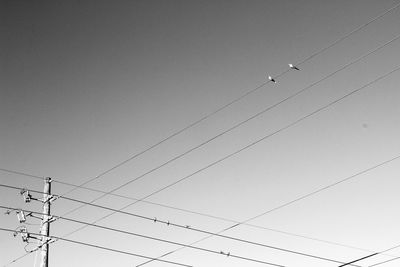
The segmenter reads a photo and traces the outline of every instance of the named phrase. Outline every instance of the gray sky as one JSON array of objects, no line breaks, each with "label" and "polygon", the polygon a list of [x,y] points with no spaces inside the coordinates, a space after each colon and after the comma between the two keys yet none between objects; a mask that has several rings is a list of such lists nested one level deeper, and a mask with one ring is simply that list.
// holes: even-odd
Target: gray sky
[{"label": "gray sky", "polygon": [[[88,180],[206,115],[266,81],[268,74],[274,76],[286,70],[287,64],[299,62],[397,4],[393,0],[301,1],[1,1],[0,167],[52,178],[57,181],[79,184]],[[148,199],[154,202],[237,221],[243,221],[330,184],[362,171],[400,154],[399,71],[308,119]],[[393,162],[299,202],[248,222],[255,225],[345,245],[341,246],[242,225],[223,234],[347,262],[400,244],[400,218],[397,214],[400,162]],[[146,172],[302,89],[399,35],[399,7],[328,50],[301,65],[301,71],[292,71],[233,105],[167,142],[87,185],[92,188],[109,191]],[[305,92],[193,152],[115,192],[135,198],[141,198],[285,126],[396,68],[400,61],[400,40],[394,42]],[[142,263],[143,259],[107,252],[59,241],[51,246],[50,266],[132,266]],[[202,247],[292,267],[331,267],[339,265],[214,237],[196,245]],[[68,238],[155,257],[179,247],[172,245],[86,227]],[[116,214],[98,224],[184,243],[194,242],[206,235]],[[139,202],[125,210],[132,212],[214,232],[220,231],[233,223]],[[263,265],[189,249],[185,249],[163,258],[195,266],[261,266]],[[1,266],[24,254],[24,243],[10,233],[0,232],[0,262]],[[41,211],[40,203],[24,204],[17,191],[0,188],[0,204]],[[1,172],[0,183],[41,190],[44,184],[39,180]],[[73,219],[94,221],[108,212],[91,207],[86,207],[69,215]],[[51,225],[51,235],[62,236],[81,226],[58,220]],[[95,203],[119,209],[132,201],[108,195]],[[52,205],[52,212],[58,216],[74,208],[78,204],[59,199]],[[67,196],[90,201],[101,194],[79,189]],[[15,229],[18,225],[15,216],[0,215],[0,227]],[[36,255],[32,253],[11,266],[32,266]],[[391,258],[380,255],[359,263],[366,266]],[[69,190],[68,186],[53,183],[53,193],[61,194]],[[167,264],[154,262],[144,266],[155,267]],[[390,267],[400,265],[396,261],[381,266]],[[400,256],[399,248],[387,254]],[[37,232],[38,226],[28,225],[30,231]]]}]

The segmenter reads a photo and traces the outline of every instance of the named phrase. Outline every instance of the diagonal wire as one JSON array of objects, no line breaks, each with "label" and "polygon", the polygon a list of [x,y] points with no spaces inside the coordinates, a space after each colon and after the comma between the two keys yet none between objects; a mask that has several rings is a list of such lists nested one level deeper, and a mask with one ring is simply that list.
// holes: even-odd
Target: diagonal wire
[{"label": "diagonal wire", "polygon": [[391,259],[387,260],[371,265],[367,266],[369,267],[372,267],[385,264],[391,262],[395,261],[400,259],[400,257],[398,257]]},{"label": "diagonal wire", "polygon": [[[101,229],[115,232],[130,235],[165,243],[182,246],[184,244],[177,242],[159,238],[141,234],[136,233],[124,230],[114,228],[91,223],[83,221],[65,217],[54,215],[51,216],[54,218],[61,219],[67,221],[82,224]],[[241,256],[235,254],[229,253],[229,257],[236,258],[247,261],[265,264],[278,267],[285,267],[281,265],[252,258]],[[205,248],[192,246],[188,246],[188,248],[199,250],[205,252],[221,255],[220,251],[213,250]],[[37,212],[29,210],[22,210],[25,212],[36,214],[43,215],[44,213]],[[0,205],[0,208],[6,209],[10,209],[10,207]],[[339,261],[335,261],[331,260],[334,262],[339,263]],[[227,254],[222,254],[225,255]]]},{"label": "diagonal wire", "polygon": [[[387,249],[381,251],[368,256],[367,256],[352,262],[360,261],[366,258],[372,257],[378,255],[386,255],[383,253],[385,253],[392,250],[396,249],[400,247],[400,245],[396,245],[396,246],[391,247]],[[400,258],[399,256],[397,256],[391,259],[387,260],[371,265],[367,266],[370,267],[381,265],[394,261],[399,260]],[[345,266],[344,264],[343,266]],[[341,267],[340,265],[339,267]]]},{"label": "diagonal wire", "polygon": [[[133,183],[175,161],[196,150],[201,147],[226,134],[252,120],[260,116],[274,108],[291,99],[303,93],[316,85],[340,72],[382,49],[396,41],[400,39],[400,35],[396,36],[396,37],[373,49],[361,56],[356,59],[349,62],[341,67],[309,85],[293,94],[274,104],[229,128],[215,136],[197,145],[174,157],[144,173],[122,184],[92,200],[90,203],[92,203],[116,191]],[[71,210],[63,215],[67,215],[72,213],[84,207],[86,205],[81,205]],[[256,142],[257,143],[261,141],[286,129],[286,126],[284,128]],[[255,144],[251,144],[235,152],[234,154],[238,154],[249,147],[253,146]],[[222,161],[232,156],[231,154],[227,157],[222,159],[215,162],[210,165],[210,167],[217,164]],[[206,167],[196,171],[193,175],[198,173],[208,168],[210,168]],[[170,185],[167,187],[171,187],[182,180],[178,180],[177,182]],[[154,194],[159,192],[157,190]],[[291,127],[290,124],[287,128]],[[60,196],[66,195],[65,193]]]},{"label": "diagonal wire", "polygon": [[[194,228],[189,228],[165,221],[158,220],[154,222],[157,222],[165,224],[169,226],[173,226],[195,231],[210,235],[216,236],[253,245],[255,245],[271,249],[282,251],[288,253],[299,255],[321,260],[337,263],[344,263],[344,262],[328,258],[305,253],[273,246],[267,245],[260,243],[232,237],[223,235],[219,235],[212,232]],[[158,241],[170,243],[175,245],[184,246],[188,248],[200,250],[220,254],[220,252],[216,251],[212,251],[205,249],[193,246],[161,239],[157,238],[134,233],[109,227],[102,226],[94,223],[90,223],[77,220],[61,216],[57,216],[53,215],[52,217],[56,219],[60,219],[90,226],[118,232],[124,234],[128,234]],[[29,213],[38,214],[43,214],[43,213],[26,210],[22,210]],[[10,207],[0,205],[0,208],[6,209],[10,209]],[[143,219],[153,220],[153,218],[149,218],[141,217]],[[237,255],[230,254],[230,256],[237,258]],[[245,257],[240,257],[241,259],[245,259]],[[134,215],[130,214],[122,213],[128,215]],[[247,257],[246,260],[250,260]]]},{"label": "diagonal wire", "polygon": [[[289,124],[281,128],[276,131],[265,136],[245,146],[240,149],[235,151],[220,159],[211,163],[200,169],[180,179],[149,194],[137,201],[127,204],[118,210],[123,210],[135,204],[144,199],[146,199],[177,184],[192,177],[193,176],[234,156],[250,148],[271,137],[292,127],[322,111],[334,105],[344,99],[352,95],[381,80],[392,74],[400,69],[399,66],[391,71],[356,89],[347,94],[312,112]],[[106,218],[116,213],[113,212],[95,221],[96,222]],[[71,234],[76,232],[82,229],[78,229],[69,233]]]},{"label": "diagonal wire", "polygon": [[[312,192],[297,198],[291,201],[287,202],[272,209],[270,209],[260,214],[243,221],[239,223],[233,224],[233,225],[223,229],[216,234],[207,236],[201,239],[189,244],[193,245],[210,238],[214,236],[220,236],[224,232],[245,224],[252,220],[273,212],[310,197],[323,191],[348,181],[366,173],[388,164],[399,159],[400,159],[400,155],[399,155],[363,170],[357,173],[340,180],[334,183],[330,184]],[[163,257],[183,249],[186,247],[182,247],[175,250],[162,255],[159,257]],[[400,246],[393,247],[379,253],[382,254],[394,249],[400,247]],[[151,261],[148,261],[136,266],[138,267],[146,264]]]},{"label": "diagonal wire", "polygon": [[[137,153],[125,160],[104,171],[96,176],[86,181],[75,188],[73,188],[63,194],[64,195],[68,194],[85,185],[100,178],[105,175],[147,152],[167,141],[191,128],[198,124],[232,105],[237,102],[250,95],[254,93],[269,83],[271,81],[267,81],[262,83],[238,97],[224,105],[212,112],[193,122],[156,143]],[[383,17],[400,6],[400,1],[397,4],[363,24],[358,27],[350,32],[340,37],[330,44],[322,48],[311,55],[298,62],[296,65],[300,66],[315,57],[321,54],[327,50],[331,48],[337,44],[343,41],[352,35],[358,32],[370,24],[374,22]],[[284,75],[292,69],[289,68],[274,77],[274,78],[278,78]]]},{"label": "diagonal wire", "polygon": [[[367,249],[348,245],[331,241],[308,236],[298,234],[281,230],[254,224],[248,223],[241,223],[241,225],[258,229],[265,230],[286,235],[300,238],[323,243],[336,246],[367,252],[374,252],[374,251]],[[200,216],[218,220],[228,222],[235,223],[240,223],[239,221],[223,217],[195,211],[178,207],[150,201],[142,200],[141,202],[146,204],[153,205],[165,208],[179,211]],[[7,169],[0,169],[2,171],[22,175],[27,177],[31,177],[43,180],[43,178],[37,175],[23,173],[19,171]],[[109,194],[116,197],[117,197],[136,201],[140,199],[128,196],[114,193]],[[93,192],[102,193],[106,193],[106,191],[101,190],[88,187],[81,187],[81,189],[87,190]],[[63,182],[53,179],[53,183],[57,183],[73,187],[77,187],[78,185],[70,183]],[[398,257],[394,255],[384,254],[385,255],[393,257]]]},{"label": "diagonal wire", "polygon": [[392,11],[396,9],[400,6],[400,2],[397,3],[397,4],[382,13],[365,23],[361,25],[347,34],[339,38],[329,45],[321,49],[295,64],[299,66],[310,60],[314,57],[322,53],[327,50],[346,39],[350,36],[357,32],[361,30],[370,24],[381,18]]},{"label": "diagonal wire", "polygon": [[[109,251],[113,252],[132,256],[149,259],[155,259],[151,257],[125,251],[115,249],[107,247],[79,241],[64,238],[55,236],[48,236],[41,234],[28,232],[27,234],[31,236],[43,237],[47,237],[53,240],[58,240],[81,245]],[[193,266],[185,264],[175,262],[166,260],[157,259],[157,261],[170,264],[188,267],[193,267]],[[16,230],[4,228],[0,228],[0,231],[13,232]],[[53,242],[50,243],[54,243],[54,241]]]},{"label": "diagonal wire", "polygon": [[[70,190],[63,194],[64,195],[68,194],[77,189],[101,177],[115,169],[123,165],[137,157],[151,150],[157,146],[163,143],[185,131],[190,128],[198,124],[202,121],[226,108],[231,105],[249,95],[253,93],[268,83],[269,82],[265,82],[251,90],[234,100],[228,103],[220,108],[196,121],[176,132],[153,145],[123,161],[93,178],[89,180]],[[329,45],[319,50],[313,54],[306,58],[298,62],[296,65],[300,65],[310,60],[314,57],[322,53],[330,48],[346,39],[375,21],[383,17],[400,6],[400,1],[397,4],[365,23],[361,25],[347,34],[339,38]],[[291,70],[287,68],[287,70],[275,76],[275,77],[279,77],[285,74]],[[22,258],[27,255],[26,253]]]},{"label": "diagonal wire", "polygon": [[[201,169],[210,167],[216,164],[222,160],[224,160],[235,155],[241,151],[250,147],[283,130],[287,129],[296,125],[302,121],[328,108],[342,100],[381,80],[399,70],[400,66],[389,72],[358,88],[335,100],[307,115],[302,117],[294,122],[280,129],[275,132],[264,137],[242,148],[242,149],[230,154],[227,156]],[[143,198],[144,199],[149,197],[159,192],[168,188],[173,185],[190,177],[198,172],[198,171],[182,178],[174,183],[162,188],[155,192]],[[111,213],[100,218],[92,223],[96,223],[116,213],[121,212],[125,209],[137,202],[133,202]],[[322,191],[322,189],[318,190],[290,202],[282,205],[278,208],[282,208],[297,201],[299,201],[314,194],[318,193]],[[389,160],[388,160],[368,169],[371,170],[378,167],[393,161],[399,158],[400,156],[398,156]],[[334,183],[336,185],[344,182],[361,174],[366,172],[366,169],[364,171],[346,178],[344,180]],[[70,235],[79,231],[87,227],[83,226],[67,234],[66,236]],[[239,226],[241,224],[235,224],[221,231],[226,231],[235,227]],[[268,212],[265,212],[261,214],[251,218],[245,221],[246,222],[248,221],[264,215]],[[332,187],[334,185],[330,185],[323,188],[325,190]],[[267,211],[270,212],[275,211],[277,208],[272,209],[274,210]],[[69,198],[63,197],[67,199]],[[210,237],[214,235],[210,235]]]},{"label": "diagonal wire", "polygon": [[[362,174],[384,165],[389,163],[400,158],[400,156],[395,157],[360,172],[337,182],[319,189],[310,193],[288,202],[277,207],[269,210],[260,214],[243,221],[244,224],[250,221],[290,205],[294,203],[302,200],[311,196],[319,193],[332,187],[342,183]],[[332,102],[325,106],[311,113],[289,125],[281,129],[286,129],[311,116],[331,106],[345,98],[358,92],[363,89],[384,78],[392,74],[400,69],[400,67],[396,67],[395,69],[381,76],[361,87]],[[234,228],[242,224],[241,223],[237,223],[233,225],[218,232],[218,234],[222,233],[226,231]],[[185,248],[184,246],[180,248],[169,252],[159,257],[163,257]],[[196,243],[212,237],[211,235],[204,238],[194,242],[189,245],[197,244]],[[146,264],[151,261],[147,261],[137,266],[141,266]]]}]

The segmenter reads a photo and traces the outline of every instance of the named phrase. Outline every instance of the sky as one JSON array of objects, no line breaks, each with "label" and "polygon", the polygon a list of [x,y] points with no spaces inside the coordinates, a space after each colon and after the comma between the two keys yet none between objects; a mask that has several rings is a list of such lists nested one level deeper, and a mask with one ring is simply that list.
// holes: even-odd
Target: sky
[{"label": "sky", "polygon": [[[93,203],[117,209],[132,204],[125,211],[215,233],[240,222],[247,222],[222,233],[229,236],[345,262],[400,245],[400,217],[397,213],[400,159],[370,170],[374,166],[400,155],[400,112],[399,71],[363,87],[400,66],[400,40],[395,40],[369,55],[365,55],[400,35],[400,8],[395,9],[329,48],[299,65],[300,71],[288,70],[288,64],[301,62],[396,5],[398,0],[368,0],[196,1],[171,0],[125,1],[1,1],[0,72],[0,184],[43,191],[43,180],[4,171],[10,170],[53,179],[52,194],[64,194],[73,188],[61,183],[82,184],[157,143],[205,116],[203,121],[85,185],[92,189],[114,193],[125,197],[106,195]],[[89,227],[68,235],[82,225],[62,220],[51,223],[51,235],[152,257],[176,250],[179,246]],[[66,217],[131,232],[188,244],[204,238],[206,234],[119,214],[98,220],[111,212],[86,205]],[[199,247],[290,267],[333,267],[339,264],[213,236],[194,245]],[[58,240],[50,246],[49,266],[137,266],[147,260]],[[215,266],[269,266],[260,263],[184,248],[161,259],[198,267]],[[0,265],[4,266],[37,246],[35,241],[27,245],[9,232],[0,231]],[[41,202],[24,203],[18,191],[0,187],[0,205],[41,212]],[[52,203],[51,210],[54,215],[62,215],[81,205],[61,198]],[[359,262],[359,266],[369,266],[400,255],[398,248]],[[65,196],[89,202],[101,196],[98,192],[78,188]],[[296,93],[304,88],[308,89],[227,133],[207,142],[222,132]],[[0,214],[0,228],[15,229],[20,226],[14,213],[6,216],[3,209]],[[32,253],[9,266],[38,266],[38,258]],[[279,209],[275,208],[347,178],[351,179]],[[364,88],[292,126],[298,120],[359,88]],[[206,169],[201,169],[265,137],[262,141]],[[26,228],[35,234],[39,229],[39,220],[30,217]],[[215,114],[208,115],[252,90],[254,92]],[[276,78],[277,83],[268,83],[257,90],[253,90],[267,81],[268,74]],[[173,265],[154,261],[143,266],[153,267]],[[329,75],[361,57],[362,59],[325,79]],[[386,267],[399,266],[400,260],[380,265]],[[147,196],[183,178],[186,179],[148,197]],[[132,198],[146,198],[146,202],[133,203]],[[207,144],[185,153],[203,142]],[[186,154],[164,165],[182,153]]]}]

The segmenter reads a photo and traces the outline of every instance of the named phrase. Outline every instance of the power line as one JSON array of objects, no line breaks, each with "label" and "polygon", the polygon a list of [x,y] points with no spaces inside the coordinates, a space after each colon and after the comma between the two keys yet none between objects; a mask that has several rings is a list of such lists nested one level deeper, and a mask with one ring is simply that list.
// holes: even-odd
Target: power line
[{"label": "power line", "polygon": [[[271,81],[269,80],[264,82],[233,100],[224,105],[212,112],[193,122],[177,131],[167,137],[152,145],[137,153],[125,160],[104,171],[96,176],[90,179],[83,183],[78,187],[71,189],[63,194],[64,195],[68,194],[82,186],[83,186],[93,181],[98,179],[106,174],[136,158],[158,146],[165,142],[182,133],[223,110],[258,90],[263,87]],[[327,46],[321,49],[297,63],[296,65],[301,65],[310,60],[314,57],[321,54],[332,47],[348,38],[349,37],[367,26],[377,20],[383,17],[392,11],[400,6],[400,2],[395,5],[382,13],[366,22],[350,32],[342,36]],[[282,76],[291,70],[291,68],[289,68],[284,71],[273,77],[278,78]]]},{"label": "power line", "polygon": [[376,252],[376,253],[371,254],[357,259],[350,262],[348,262],[337,267],[342,267],[350,265],[356,262],[361,261],[368,258],[372,257],[378,254],[380,254]]},{"label": "power line", "polygon": [[[264,140],[298,124],[299,123],[330,107],[344,99],[354,94],[375,83],[385,78],[400,69],[400,65],[394,69],[382,75],[370,82],[356,89],[312,112],[285,126],[272,133],[265,136],[261,138],[222,158],[182,178],[146,196],[141,199],[142,200],[146,199],[183,181],[188,179],[194,175],[219,163],[259,143]],[[104,219],[109,217],[118,212],[131,206],[140,201],[140,200],[124,206],[118,210],[117,210],[94,221],[93,223],[96,223]],[[70,235],[79,231],[87,227],[83,226],[67,234],[66,236]],[[236,224],[229,228],[230,229],[241,224]],[[286,204],[279,207],[281,208],[288,205]],[[257,217],[262,216],[261,214]],[[225,231],[229,229],[223,230]]]},{"label": "power line", "polygon": [[[80,203],[86,203],[90,206],[107,210],[117,213],[125,215],[131,216],[153,222],[164,224],[170,226],[193,231],[222,238],[253,245],[284,252],[312,258],[322,260],[338,263],[345,263],[340,261],[339,261],[314,255],[296,251],[274,246],[239,238],[233,237],[212,232],[193,227],[186,225],[182,225],[176,224],[172,222],[158,219],[150,217],[115,209],[108,207],[86,202],[81,200],[71,198],[63,196],[53,195],[53,197],[57,197],[68,200]],[[85,226],[65,235],[68,236],[80,230],[84,227],[96,225],[99,220],[96,221],[91,223],[85,223],[84,222]],[[19,190],[20,188],[13,186],[8,185],[0,184],[0,188],[1,187],[12,189]],[[55,219],[62,218],[66,218],[63,216],[56,216]],[[41,191],[31,190],[29,191],[36,193]],[[67,219],[71,221],[73,219]],[[79,222],[74,220],[72,221]],[[1,207],[5,206],[0,206]]]},{"label": "power line", "polygon": [[[5,168],[0,168],[0,171],[8,173],[32,178],[43,181],[46,178],[43,176],[41,176],[29,173],[19,171]],[[52,182],[68,186],[75,187],[79,187],[79,188],[88,190],[96,192],[101,192],[101,190],[85,187],[80,187],[77,185],[71,183],[55,180]],[[119,196],[115,194],[113,194],[116,196]]]},{"label": "power line", "polygon": [[43,181],[44,177],[43,177],[36,175],[31,174],[24,172],[8,169],[2,168],[1,169],[0,167],[0,171],[6,172],[8,173],[15,174],[28,177],[39,179],[42,181]]},{"label": "power line", "polygon": [[[249,219],[239,223],[235,223],[235,224],[223,230],[222,232],[232,229],[249,221],[290,205],[297,202],[328,189],[350,180],[356,177],[366,173],[390,163],[400,158],[400,155],[399,155],[388,160],[382,162],[345,178],[307,194],[303,196],[262,213]],[[177,224],[162,220],[157,219],[156,222],[181,228],[199,232],[212,235],[208,237],[215,236],[219,237],[247,243],[254,245],[262,246],[267,248],[274,249],[297,254],[314,257],[315,256],[295,251],[288,250],[263,244],[219,234],[220,233],[214,233],[195,228]],[[111,208],[91,203],[87,205],[112,211],[116,213],[132,216],[150,221],[154,221],[154,218],[140,215]],[[85,203],[87,202],[75,199],[56,195],[52,195],[55,197],[59,197],[68,200],[80,203]],[[21,188],[13,186],[8,185],[0,184],[1,187],[18,190]],[[398,247],[397,246],[378,253],[381,254]],[[30,190],[31,192],[40,193],[40,191],[34,190]],[[56,216],[62,218],[64,217]]]},{"label": "power line", "polygon": [[[132,232],[114,228],[91,223],[73,219],[55,215],[52,215],[53,218],[60,219],[93,227],[101,229],[120,233],[139,237],[155,241],[162,242],[182,246],[186,246],[186,245],[182,243],[177,242],[159,238]],[[276,264],[252,258],[245,257],[229,253],[229,257],[236,258],[243,260],[259,263],[265,264],[278,267],[285,267],[282,265]],[[193,246],[188,246],[186,247],[193,249],[202,251],[215,254],[221,255],[220,251],[213,250],[205,248]],[[44,215],[42,213],[29,210],[21,209],[23,211],[29,213]],[[13,209],[15,208],[0,205],[0,208],[7,209]],[[338,260],[333,262],[340,263]]]},{"label": "power line", "polygon": [[[248,119],[232,127],[216,136],[176,157],[157,167],[146,173],[142,176],[140,176],[132,180],[127,183],[122,185],[92,201],[95,201],[106,195],[111,194],[117,190],[125,186],[150,173],[181,157],[202,146],[208,143],[222,135],[236,128],[250,120],[256,117],[278,105],[292,98],[306,90],[311,87],[333,75],[343,69],[359,61],[365,57],[373,53],[392,42],[398,39],[400,36],[395,38],[374,50],[368,53],[354,61],[342,67],[342,68],[307,87],[295,94],[272,106],[261,112],[256,114]],[[170,136],[157,143],[143,151],[136,154],[130,158],[118,164],[93,178],[70,190],[63,194],[63,196],[101,177],[111,171],[121,166],[131,160],[150,150],[173,137],[190,128],[211,116],[216,113],[229,106],[262,87],[269,82],[266,82],[224,106],[212,113],[193,123]],[[372,22],[385,15],[400,5],[400,3],[375,18],[342,38],[340,38],[331,45],[310,56],[309,58],[296,64],[299,65],[304,63],[304,62],[321,53],[327,49],[338,43],[357,31],[358,31]],[[67,213],[67,214],[81,208],[82,206],[77,208]],[[289,71],[290,69],[281,74],[276,76],[277,77]],[[132,205],[136,203],[135,201]]]},{"label": "power line", "polygon": [[297,63],[295,65],[299,66],[307,61],[320,54],[339,43],[355,33],[359,31],[375,21],[381,18],[392,11],[400,6],[400,2],[397,3],[397,4],[382,13],[370,20],[364,24],[353,30],[347,34],[339,38],[329,45],[321,49]]},{"label": "power line", "polygon": [[[132,183],[150,174],[175,161],[205,145],[229,132],[254,119],[268,111],[293,98],[297,96],[321,82],[333,76],[339,72],[358,62],[383,48],[397,40],[400,39],[400,34],[394,38],[390,40],[352,61],[344,65],[335,71],[327,75],[322,78],[280,101],[270,106],[259,112],[224,131],[213,137],[205,141],[174,157],[144,173],[122,184],[92,200],[90,203],[92,203],[110,194],[115,192],[120,189],[127,186]],[[272,136],[293,126],[302,120],[308,117],[307,115],[306,117],[299,120],[294,123],[282,128],[275,132],[251,144],[216,162],[209,165],[209,167],[213,166],[226,159],[234,155],[239,153],[248,148],[263,140]],[[63,215],[67,215],[72,213],[80,209],[86,205],[84,205],[74,208]],[[190,175],[191,176],[200,172],[208,168],[208,166]],[[170,184],[168,187],[175,185],[176,183]],[[316,113],[320,112],[317,109]],[[150,195],[144,198],[148,198]],[[136,203],[135,201],[132,205]],[[177,183],[180,182],[180,179]],[[154,192],[158,193],[159,191]],[[163,190],[167,188],[163,188]]]},{"label": "power line", "polygon": [[[369,255],[367,256],[354,261],[351,262],[353,262],[360,261],[364,259],[372,257],[378,255],[383,255],[387,252],[395,249],[400,247],[400,245],[397,245],[390,248],[383,250],[379,252],[373,253],[375,254]],[[400,257],[397,256],[391,259],[381,262],[368,266],[371,267],[381,265],[386,263],[394,261],[400,259]],[[338,267],[345,266],[346,265],[342,265]]]},{"label": "power line", "polygon": [[[236,102],[256,91],[263,86],[269,82],[265,82],[234,100],[222,107],[178,131],[166,138],[153,145],[122,162],[107,170],[93,178],[83,183],[79,187],[75,187],[74,189],[64,193],[64,195],[69,193],[85,185],[90,182],[103,176],[113,170],[141,155],[161,144],[192,127],[211,116],[215,114]],[[349,33],[339,38],[329,45],[321,49],[298,63],[295,65],[300,65],[310,60],[314,57],[322,53],[328,49],[346,39],[353,34],[359,31],[371,23],[379,19],[400,6],[400,3],[399,3],[377,16],[372,19],[366,23],[360,26]],[[291,70],[287,68],[287,70],[274,77],[278,77],[286,73]]]},{"label": "power line", "polygon": [[[302,235],[294,233],[271,228],[259,225],[252,224],[248,223],[242,223],[238,221],[223,217],[195,211],[159,203],[145,200],[140,201],[147,204],[179,211],[200,216],[223,221],[227,222],[236,223],[234,224],[240,223],[240,225],[269,231],[291,236],[323,243],[346,248],[351,249],[368,252],[373,252],[373,251],[363,248],[351,246],[344,244],[330,241]],[[43,181],[43,177],[37,175],[31,174],[27,174],[19,171],[7,169],[0,169],[0,171],[3,171],[29,177],[37,178]],[[124,195],[113,193],[109,195],[113,196],[136,201],[140,199]],[[82,189],[94,192],[101,193],[106,193],[106,191],[101,190],[88,187],[79,187]],[[53,179],[53,183],[59,183],[65,185],[73,187],[79,186],[74,184],[59,181]],[[390,256],[397,257],[395,256],[386,254],[384,255]]]},{"label": "power line", "polygon": [[[183,181],[188,179],[194,175],[211,167],[227,159],[232,157],[237,154],[259,143],[274,135],[292,127],[303,121],[328,108],[348,97],[383,79],[400,69],[400,66],[387,73],[362,86],[339,98],[308,114],[285,126],[272,133],[265,136],[245,146],[240,149],[233,152],[216,161],[215,161],[196,171],[168,185],[163,187],[144,197],[140,200],[146,199]],[[134,202],[122,208],[122,210],[136,203]]]},{"label": "power line", "polygon": [[[309,197],[322,191],[349,180],[355,177],[367,172],[384,165],[400,158],[400,155],[393,158],[358,173],[335,183],[324,187],[310,193],[301,197],[281,205],[275,208],[262,213],[242,222],[246,223],[255,219],[282,208],[304,199]],[[400,67],[396,67],[396,68],[389,72],[379,77],[359,88],[354,90],[340,98],[326,105],[290,124],[280,129],[286,129],[297,124],[299,122],[331,106],[347,97],[352,95],[367,87],[376,82],[386,77],[399,70]],[[240,223],[237,223],[225,229],[217,233],[221,233],[241,225]],[[162,257],[165,255],[169,255],[185,247],[170,252],[161,256]],[[213,236],[211,235],[198,241],[199,242]],[[265,137],[256,141],[257,142],[261,141],[265,139]],[[229,155],[235,155],[235,152]],[[194,242],[190,245],[197,243],[197,242]],[[146,262],[138,266],[146,264]],[[278,132],[281,130],[277,130],[279,131],[273,133],[273,134]],[[168,186],[162,189],[168,188]],[[212,166],[211,164],[207,166]]]},{"label": "power line", "polygon": [[[319,193],[323,191],[331,188],[366,173],[383,166],[392,162],[396,160],[400,159],[400,154],[398,156],[391,158],[373,166],[363,170],[357,173],[340,180],[336,182],[323,187],[317,190],[311,192],[307,194],[278,206],[272,209],[270,209],[256,216],[250,218],[239,223],[237,223],[218,232],[216,236],[224,232],[232,229],[267,214],[283,208],[300,201]],[[214,235],[210,235],[191,243],[189,245],[193,245],[212,237]],[[159,258],[164,256],[169,255],[185,248],[186,247],[181,247],[181,248],[174,250],[160,256]],[[381,252],[379,253],[384,253],[395,248],[400,247],[400,245],[392,248]],[[151,261],[148,261],[136,266],[143,266]]]},{"label": "power line", "polygon": [[[188,267],[194,267],[191,265],[189,265],[171,261],[158,259],[143,255],[120,250],[102,246],[84,242],[73,240],[55,236],[50,236],[48,237],[54,240],[59,240],[67,242],[81,245],[95,248],[109,251],[122,254],[138,257],[142,258],[155,260],[161,262],[176,265]],[[28,235],[33,236],[42,237],[46,235],[44,235],[36,233],[27,232]],[[15,229],[0,228],[0,231],[13,232],[15,232]],[[35,251],[34,249],[32,252]]]},{"label": "power line", "polygon": [[[247,223],[240,223],[243,225],[250,227],[269,231],[286,235],[314,241],[342,247],[357,250],[368,252],[373,252],[373,251],[363,248],[356,247],[348,245],[330,241],[307,236],[297,234],[289,232],[258,225]],[[168,205],[145,200],[140,201],[147,204],[179,211],[200,216],[232,223],[239,223],[239,221],[233,220],[231,219],[191,210]],[[0,169],[0,171],[3,171],[28,177],[32,177],[42,180],[44,178],[37,175],[24,173],[19,171],[7,169]],[[140,199],[124,195],[113,193],[109,195],[113,196],[136,201]],[[80,187],[80,189],[84,189],[90,191],[100,193],[106,193],[106,191],[101,190],[88,187]],[[57,180],[53,180],[53,183],[57,183],[73,187],[77,187],[77,185],[70,183],[62,182]]]},{"label": "power line", "polygon": [[391,259],[387,260],[371,265],[367,266],[369,267],[372,267],[385,264],[391,262],[395,261],[400,259],[400,257],[398,257]]}]

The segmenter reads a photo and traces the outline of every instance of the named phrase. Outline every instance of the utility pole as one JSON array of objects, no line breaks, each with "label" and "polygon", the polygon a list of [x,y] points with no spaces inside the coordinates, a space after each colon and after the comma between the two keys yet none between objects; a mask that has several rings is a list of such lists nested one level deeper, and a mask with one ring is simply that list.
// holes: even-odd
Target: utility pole
[{"label": "utility pole", "polygon": [[41,229],[42,240],[41,249],[41,262],[40,267],[48,267],[49,251],[49,247],[50,223],[51,217],[50,213],[51,197],[52,199],[51,192],[51,183],[52,181],[50,177],[46,177],[45,180],[43,196],[43,215]]}]

